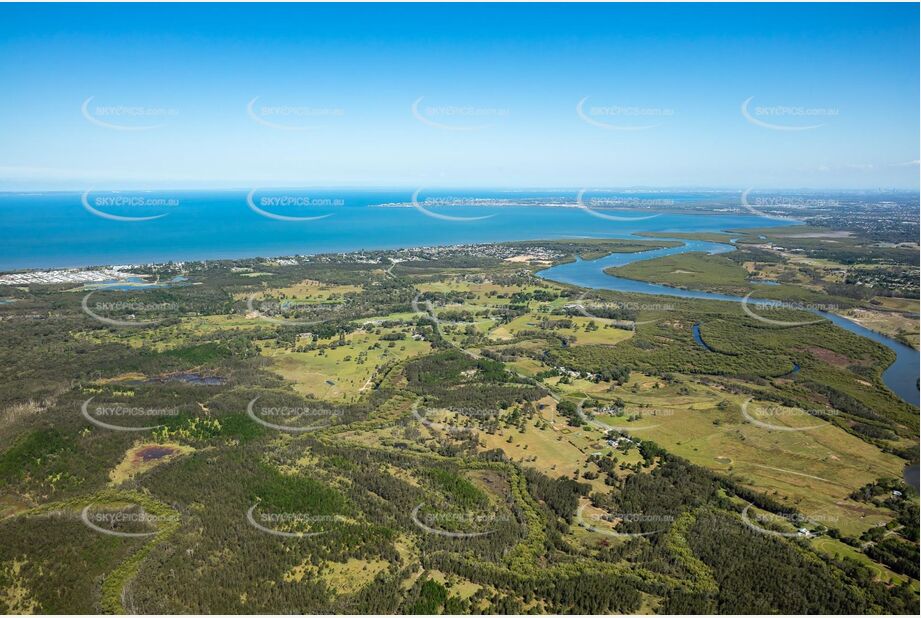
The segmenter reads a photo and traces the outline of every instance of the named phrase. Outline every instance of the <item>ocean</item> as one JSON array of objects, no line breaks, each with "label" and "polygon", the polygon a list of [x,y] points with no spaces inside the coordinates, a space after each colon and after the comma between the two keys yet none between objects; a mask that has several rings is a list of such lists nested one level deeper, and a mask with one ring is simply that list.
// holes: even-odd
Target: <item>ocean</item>
[{"label": "ocean", "polygon": [[[623,238],[638,232],[707,232],[785,225],[794,223],[752,215],[691,214],[636,209],[728,198],[704,194],[633,193],[580,198],[583,207],[481,205],[481,200],[537,201],[544,204],[573,203],[577,195],[563,192],[441,193],[433,197],[406,191],[255,191],[213,192],[0,193],[0,271],[287,255],[523,240],[575,238]],[[593,262],[578,262],[543,271],[542,275],[585,286],[644,293],[716,298],[723,295],[678,290],[607,276],[602,267],[673,253],[732,250],[729,246],[691,240],[685,246],[642,254],[615,254]],[[836,316],[826,316],[842,327],[887,345],[897,353],[897,361],[885,373],[887,384],[909,402],[919,405],[914,381],[919,363],[917,351]],[[624,209],[598,208],[598,204],[632,206]],[[382,207],[377,205],[403,203],[400,207]]]},{"label": "ocean", "polygon": [[[0,201],[0,271],[287,255],[537,239],[624,237],[639,231],[710,231],[779,225],[785,223],[753,215],[678,214],[634,209],[635,205],[654,207],[713,198],[706,194],[635,193],[582,198],[585,208],[554,206],[485,206],[477,199],[536,200],[543,203],[574,202],[574,192],[440,193],[434,197],[420,193],[412,207],[413,191],[256,191],[229,191],[42,193],[2,193]],[[621,210],[600,209],[599,204],[623,206]],[[388,203],[404,203],[407,207],[376,207]],[[288,220],[304,216],[310,220]]]}]

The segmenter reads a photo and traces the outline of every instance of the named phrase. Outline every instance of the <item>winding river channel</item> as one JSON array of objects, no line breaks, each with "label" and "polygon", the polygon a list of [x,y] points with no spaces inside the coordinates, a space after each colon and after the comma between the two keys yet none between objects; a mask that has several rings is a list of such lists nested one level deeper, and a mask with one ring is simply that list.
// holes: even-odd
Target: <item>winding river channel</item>
[{"label": "winding river channel", "polygon": [[[722,243],[680,240],[681,246],[634,253],[616,253],[594,260],[583,260],[578,258],[573,262],[552,267],[536,274],[546,279],[587,288],[612,290],[631,293],[735,302],[743,302],[742,297],[716,293],[683,289],[617,277],[603,272],[606,268],[626,265],[634,262],[690,252],[723,253],[735,250],[733,246]],[[809,309],[813,313],[829,320],[840,327],[884,345],[896,353],[896,361],[883,372],[884,383],[900,398],[916,407],[919,405],[919,391],[917,385],[920,367],[919,352],[908,346],[864,327],[852,321],[832,313]],[[749,298],[749,304],[774,304],[778,301]]]}]

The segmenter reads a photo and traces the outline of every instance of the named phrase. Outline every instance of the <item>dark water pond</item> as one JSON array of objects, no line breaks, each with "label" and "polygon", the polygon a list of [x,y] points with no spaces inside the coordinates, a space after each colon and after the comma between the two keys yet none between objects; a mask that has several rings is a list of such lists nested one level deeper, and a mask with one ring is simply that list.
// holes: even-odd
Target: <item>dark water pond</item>
[{"label": "dark water pond", "polygon": [[145,447],[136,454],[138,458],[143,461],[150,461],[159,459],[173,454],[177,452],[177,449],[167,446],[152,446],[150,447]]},{"label": "dark water pond", "polygon": [[915,463],[905,467],[903,474],[903,478],[906,483],[917,491],[919,488],[919,463]]}]

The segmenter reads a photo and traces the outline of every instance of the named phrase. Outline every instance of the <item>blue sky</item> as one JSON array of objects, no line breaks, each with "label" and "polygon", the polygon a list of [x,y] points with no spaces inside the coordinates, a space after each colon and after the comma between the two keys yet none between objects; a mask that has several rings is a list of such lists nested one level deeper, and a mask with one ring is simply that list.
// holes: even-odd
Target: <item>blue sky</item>
[{"label": "blue sky", "polygon": [[919,126],[918,4],[616,5],[81,5],[6,5],[0,7],[0,190],[137,187],[364,186],[537,187],[918,188]]}]

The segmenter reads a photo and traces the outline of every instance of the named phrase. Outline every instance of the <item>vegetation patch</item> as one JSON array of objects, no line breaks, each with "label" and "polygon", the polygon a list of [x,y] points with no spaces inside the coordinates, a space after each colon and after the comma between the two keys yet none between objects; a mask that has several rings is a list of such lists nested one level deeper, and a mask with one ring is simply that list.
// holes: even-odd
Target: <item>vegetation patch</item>
[{"label": "vegetation patch", "polygon": [[179,457],[194,452],[194,448],[176,443],[141,443],[134,446],[129,449],[122,460],[109,474],[109,478],[115,486],[147,472],[157,466],[173,461]]}]

